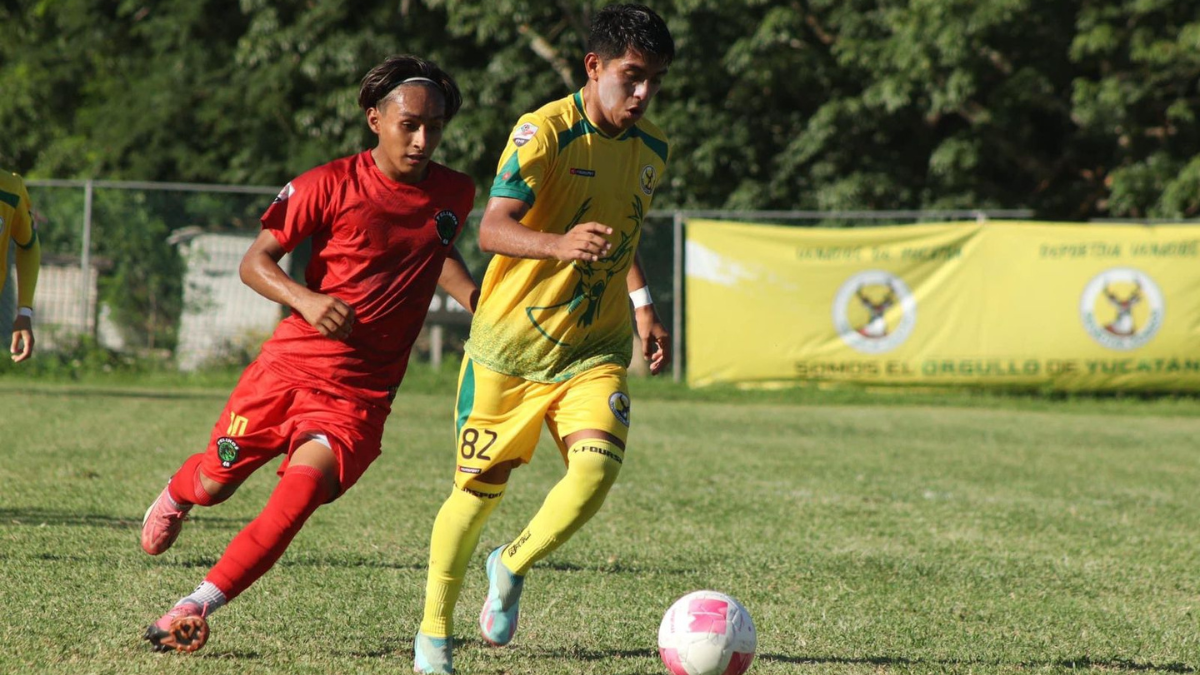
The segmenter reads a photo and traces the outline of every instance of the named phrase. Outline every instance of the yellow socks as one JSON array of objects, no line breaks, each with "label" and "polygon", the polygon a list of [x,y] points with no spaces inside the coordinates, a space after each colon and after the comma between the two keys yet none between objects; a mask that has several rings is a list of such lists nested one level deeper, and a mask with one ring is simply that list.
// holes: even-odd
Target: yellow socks
[{"label": "yellow socks", "polygon": [[503,565],[516,575],[523,575],[539,560],[543,558],[567,540],[600,509],[610,488],[618,475],[624,456],[624,451],[611,441],[598,439],[586,439],[571,446],[568,452],[568,472],[549,493],[540,509],[520,536],[506,547],[501,557]]},{"label": "yellow socks", "polygon": [[477,546],[484,523],[502,498],[506,486],[475,483],[470,490],[455,488],[438,513],[432,532],[424,614],[420,629],[427,636],[440,638],[450,636],[452,629],[452,615],[471,556]]}]

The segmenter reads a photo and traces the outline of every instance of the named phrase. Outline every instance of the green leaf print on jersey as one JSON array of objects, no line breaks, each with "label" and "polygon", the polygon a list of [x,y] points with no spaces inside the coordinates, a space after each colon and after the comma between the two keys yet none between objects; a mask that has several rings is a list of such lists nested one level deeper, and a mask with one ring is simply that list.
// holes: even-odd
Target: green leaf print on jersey
[{"label": "green leaf print on jersey", "polygon": [[[641,198],[634,194],[632,201],[632,212],[625,217],[634,222],[630,232],[619,232],[621,238],[608,256],[595,262],[575,262],[572,267],[579,276],[570,298],[554,305],[526,308],[526,314],[537,330],[545,337],[556,344],[567,347],[572,345],[555,338],[549,334],[535,316],[534,312],[549,312],[552,317],[564,309],[568,314],[580,311],[575,325],[582,328],[591,327],[597,316],[605,293],[615,275],[627,272],[630,259],[634,252],[634,245],[644,217],[644,207]],[[569,231],[581,222],[590,205],[590,198],[578,210],[565,231]]]}]

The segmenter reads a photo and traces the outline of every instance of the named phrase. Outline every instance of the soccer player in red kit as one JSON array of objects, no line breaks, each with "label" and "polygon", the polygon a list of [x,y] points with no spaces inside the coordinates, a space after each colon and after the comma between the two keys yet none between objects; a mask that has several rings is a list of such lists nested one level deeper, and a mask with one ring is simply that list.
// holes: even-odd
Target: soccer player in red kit
[{"label": "soccer player in red kit", "polygon": [[[370,71],[363,79],[358,100],[378,141],[376,148],[310,170],[289,183],[262,217],[263,228],[239,265],[242,280],[261,295],[292,309],[241,377],[212,432],[206,451],[188,458],[145,514],[141,543],[147,553],[158,556],[175,542],[187,513],[196,505],[209,506],[226,500],[251,473],[276,456],[287,455],[279,469],[280,479],[262,512],[237,535],[197,589],[146,629],[145,637],[157,651],[196,651],[208,640],[207,616],[246,590],[278,560],[309,515],[350,488],[380,453],[384,423],[436,286],[473,311],[478,290],[454,244],[473,204],[475,188],[471,178],[430,160],[446,125],[462,105],[455,81],[433,63],[411,56],[393,56]],[[290,279],[277,262],[306,238],[313,242],[304,285]]]}]

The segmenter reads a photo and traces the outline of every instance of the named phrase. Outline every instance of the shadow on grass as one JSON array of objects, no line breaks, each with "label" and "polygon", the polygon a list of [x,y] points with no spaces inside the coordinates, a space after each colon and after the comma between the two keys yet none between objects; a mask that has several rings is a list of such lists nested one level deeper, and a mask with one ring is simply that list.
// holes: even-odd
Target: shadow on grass
[{"label": "shadow on grass", "polygon": [[[220,400],[228,398],[228,391],[208,390],[183,390],[120,388],[105,388],[75,387],[66,385],[61,387],[49,388],[31,387],[19,390],[20,395],[24,397],[37,396],[59,397],[66,396],[86,396],[110,398],[147,399],[156,400]],[[0,394],[17,391],[0,387]]]},{"label": "shadow on grass", "polygon": [[214,651],[210,649],[197,654],[185,655],[177,655],[183,658],[194,659],[198,658],[208,660],[257,660],[263,658],[259,652],[230,650],[222,651],[218,650]]},{"label": "shadow on grass", "polygon": [[1042,661],[1028,661],[1016,663],[992,660],[970,659],[931,659],[896,657],[873,657],[851,658],[829,657],[807,657],[772,654],[757,654],[755,661],[811,665],[816,666],[836,664],[841,665],[910,666],[952,666],[961,667],[1002,666],[1009,665],[1031,670],[1047,668],[1092,669],[1115,672],[1197,673],[1196,669],[1181,663],[1158,664],[1137,662],[1125,659],[1102,660],[1085,657]]},{"label": "shadow on grass", "polygon": [[[754,661],[788,664],[802,664],[816,667],[832,665],[869,665],[883,667],[963,667],[1016,666],[1022,669],[1037,670],[1046,668],[1091,669],[1113,672],[1196,673],[1196,669],[1182,663],[1154,664],[1121,659],[1102,660],[1083,657],[1041,661],[1029,661],[1014,663],[1002,661],[975,659],[933,659],[894,657],[870,657],[854,658],[797,656],[768,653],[758,653]],[[648,658],[658,662],[657,649],[616,650],[590,650],[575,647],[564,649],[531,649],[531,655],[540,658],[592,662],[623,658]],[[649,672],[660,673],[661,669],[656,668]]]},{"label": "shadow on grass", "polygon": [[[81,526],[120,529],[140,529],[142,525],[141,517],[121,516],[102,514],[92,514],[36,508],[0,508],[0,525],[10,524],[39,527],[45,525]],[[245,519],[203,515],[192,520],[193,526],[202,527],[211,527],[223,529],[243,526],[247,522]]]},{"label": "shadow on grass", "polygon": [[660,566],[648,567],[639,567],[618,562],[612,564],[578,565],[572,563],[543,560],[538,563],[538,567],[560,572],[581,572],[615,574],[648,574],[671,575],[694,575],[699,571],[692,568],[668,568]]}]

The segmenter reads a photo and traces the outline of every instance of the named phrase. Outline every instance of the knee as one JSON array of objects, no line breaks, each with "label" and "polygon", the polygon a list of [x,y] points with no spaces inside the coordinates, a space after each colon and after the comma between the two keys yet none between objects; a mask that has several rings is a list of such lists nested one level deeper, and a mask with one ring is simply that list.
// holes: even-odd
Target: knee
[{"label": "knee", "polygon": [[623,464],[624,454],[620,448],[608,441],[593,439],[576,442],[570,449],[568,455],[568,471],[583,488],[593,491],[606,491],[615,481]]},{"label": "knee", "polygon": [[203,506],[212,506],[223,502],[233,495],[242,483],[220,483],[204,475],[201,471],[197,469],[195,476],[194,492],[197,499],[196,504]]}]

